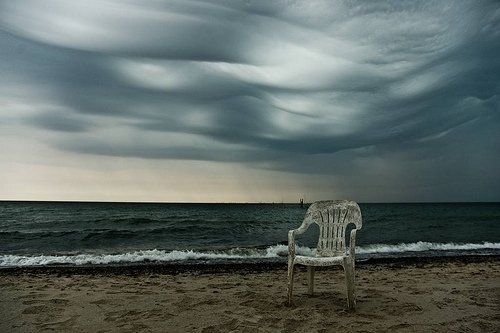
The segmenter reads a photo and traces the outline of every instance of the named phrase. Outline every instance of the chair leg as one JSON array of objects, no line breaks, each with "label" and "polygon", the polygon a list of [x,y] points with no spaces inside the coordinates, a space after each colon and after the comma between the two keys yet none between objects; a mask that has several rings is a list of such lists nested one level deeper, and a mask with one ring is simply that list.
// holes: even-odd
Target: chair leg
[{"label": "chair leg", "polygon": [[307,277],[308,279],[308,294],[312,296],[314,293],[314,279],[315,267],[313,266],[309,266],[307,267],[308,273]]},{"label": "chair leg", "polygon": [[287,285],[288,292],[288,296],[287,303],[290,307],[292,300],[293,285],[294,271],[294,266],[293,262],[289,261],[288,268],[288,287]]},{"label": "chair leg", "polygon": [[344,265],[346,284],[348,309],[350,310],[354,310],[355,308],[356,303],[355,298],[355,282],[354,280],[355,274],[353,262],[347,261]]}]

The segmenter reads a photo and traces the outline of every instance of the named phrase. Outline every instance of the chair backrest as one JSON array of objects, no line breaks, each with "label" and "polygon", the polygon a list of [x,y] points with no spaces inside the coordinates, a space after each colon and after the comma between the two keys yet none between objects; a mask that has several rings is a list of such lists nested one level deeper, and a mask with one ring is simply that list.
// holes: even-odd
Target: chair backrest
[{"label": "chair backrest", "polygon": [[345,240],[346,229],[348,224],[353,223],[356,229],[361,229],[362,223],[361,211],[357,203],[353,201],[343,200],[336,200],[332,201],[321,201],[313,203],[307,211],[302,225],[309,225],[313,223],[318,224],[320,232],[317,247],[317,256],[335,256],[344,254],[346,245]]}]

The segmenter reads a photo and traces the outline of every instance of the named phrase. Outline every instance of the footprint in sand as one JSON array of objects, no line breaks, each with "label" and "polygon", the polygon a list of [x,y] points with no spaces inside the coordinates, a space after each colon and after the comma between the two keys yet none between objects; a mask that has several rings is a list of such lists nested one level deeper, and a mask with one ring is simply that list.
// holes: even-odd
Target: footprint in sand
[{"label": "footprint in sand", "polygon": [[53,298],[55,299],[43,300],[26,300],[21,303],[24,305],[34,305],[27,307],[23,312],[23,314],[37,314],[43,312],[51,305],[66,305],[70,302],[69,301],[65,299]]},{"label": "footprint in sand", "polygon": [[33,306],[30,306],[23,310],[22,314],[39,314],[45,312],[47,308],[45,305],[37,305]]}]

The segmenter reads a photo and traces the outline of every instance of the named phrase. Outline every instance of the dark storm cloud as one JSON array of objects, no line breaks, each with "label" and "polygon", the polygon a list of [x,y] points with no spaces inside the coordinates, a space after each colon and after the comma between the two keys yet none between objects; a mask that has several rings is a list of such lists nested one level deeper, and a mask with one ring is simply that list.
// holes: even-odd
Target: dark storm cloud
[{"label": "dark storm cloud", "polygon": [[[91,154],[149,158],[210,160],[252,163],[256,166],[296,172],[341,174],[349,170],[362,173],[362,162],[385,156],[403,169],[414,159],[425,159],[436,166],[436,174],[446,173],[436,155],[454,157],[473,152],[458,149],[478,150],[468,142],[485,143],[476,158],[490,154],[491,163],[499,163],[499,136],[485,137],[484,132],[493,133],[500,130],[500,84],[500,6],[495,1],[439,1],[431,2],[369,1],[365,2],[319,1],[288,2],[186,1],[3,1],[0,5],[1,98],[36,106],[49,104],[55,110],[20,118],[18,122],[43,129],[67,132],[58,138],[51,138],[50,144],[61,149]],[[456,166],[460,176],[473,172],[474,168]],[[426,169],[412,166],[414,174]]]},{"label": "dark storm cloud", "polygon": [[225,7],[202,2],[171,1],[167,2],[151,1],[140,2],[126,1],[89,1],[81,2],[54,0],[42,2],[28,0],[15,3],[5,1],[2,6],[2,18],[6,30],[26,35],[36,40],[59,46],[118,55],[151,57],[190,60],[239,61],[245,57],[244,49],[246,45],[241,44],[245,34],[238,20],[244,13]]},{"label": "dark storm cloud", "polygon": [[34,126],[46,129],[55,131],[68,132],[84,132],[91,128],[91,123],[85,120],[72,117],[66,114],[49,113],[47,114],[39,114],[26,118],[25,121],[30,124]]}]

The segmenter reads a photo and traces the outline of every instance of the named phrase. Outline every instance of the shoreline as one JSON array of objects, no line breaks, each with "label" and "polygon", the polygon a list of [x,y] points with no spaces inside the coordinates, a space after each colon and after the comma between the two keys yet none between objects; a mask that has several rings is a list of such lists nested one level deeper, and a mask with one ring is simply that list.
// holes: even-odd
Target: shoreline
[{"label": "shoreline", "polygon": [[[157,263],[153,262],[141,263],[89,265],[52,265],[30,266],[0,267],[0,276],[19,275],[124,275],[135,276],[145,274],[152,274],[173,275],[190,273],[201,274],[234,273],[257,273],[287,269],[287,262],[232,262],[212,263],[188,262],[179,263]],[[455,256],[443,256],[405,257],[370,258],[356,261],[356,269],[368,269],[374,266],[385,266],[390,268],[415,267],[421,267],[431,265],[438,265],[450,263],[460,264],[479,263],[500,262],[500,255],[465,255]],[[318,271],[331,269],[318,267]]]}]

